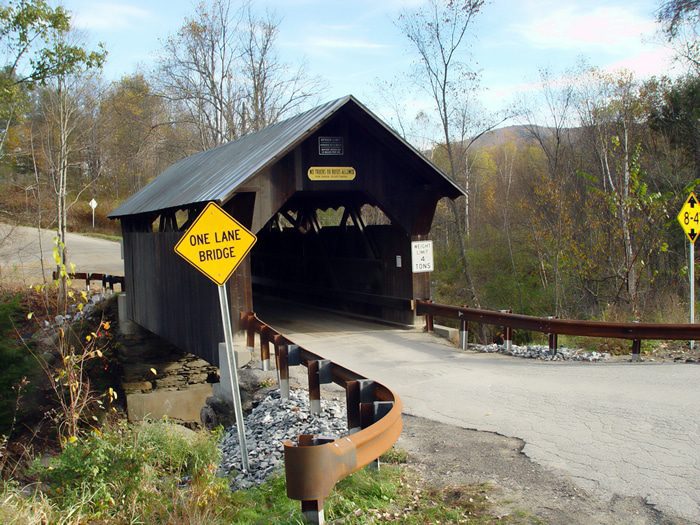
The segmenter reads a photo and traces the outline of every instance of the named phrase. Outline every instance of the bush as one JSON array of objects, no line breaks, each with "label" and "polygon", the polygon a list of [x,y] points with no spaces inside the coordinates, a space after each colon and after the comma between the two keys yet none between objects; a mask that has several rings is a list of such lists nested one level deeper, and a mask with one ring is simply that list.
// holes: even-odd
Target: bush
[{"label": "bush", "polygon": [[0,361],[1,365],[0,370],[0,435],[7,434],[11,428],[15,411],[17,396],[16,388],[23,378],[29,376],[35,367],[31,355],[16,339],[14,335],[14,325],[22,316],[22,312],[19,295],[1,295],[0,300]]},{"label": "bush", "polygon": [[168,494],[179,487],[211,484],[219,459],[217,437],[210,433],[194,433],[168,422],[147,423],[134,427],[124,422],[107,426],[103,432],[93,431],[88,437],[72,440],[59,455],[52,459],[47,468],[35,463],[34,471],[49,488],[46,494],[62,509],[81,507],[82,513],[95,519],[101,519],[129,509],[161,513],[169,510],[163,504],[162,494]]}]

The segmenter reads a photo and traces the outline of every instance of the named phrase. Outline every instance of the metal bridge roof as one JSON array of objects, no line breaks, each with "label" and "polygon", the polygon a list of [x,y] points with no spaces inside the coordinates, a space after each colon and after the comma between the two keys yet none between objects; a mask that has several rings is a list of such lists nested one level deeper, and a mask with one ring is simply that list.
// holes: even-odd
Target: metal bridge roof
[{"label": "metal bridge roof", "polygon": [[238,187],[264,169],[280,159],[324,124],[345,105],[354,105],[367,115],[424,162],[426,166],[447,183],[456,195],[464,194],[463,190],[412,146],[350,95],[326,103],[300,114],[251,134],[209,150],[187,157],[172,165],[141,190],[128,199],[107,216],[114,218],[187,206],[192,204],[213,201],[223,204],[232,197]]}]

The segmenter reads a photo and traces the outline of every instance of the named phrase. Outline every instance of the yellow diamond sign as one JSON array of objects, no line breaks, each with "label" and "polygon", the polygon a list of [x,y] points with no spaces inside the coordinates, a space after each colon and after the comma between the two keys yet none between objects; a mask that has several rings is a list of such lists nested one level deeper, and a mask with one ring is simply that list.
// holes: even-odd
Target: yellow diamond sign
[{"label": "yellow diamond sign", "polygon": [[697,198],[692,191],[684,203],[677,217],[677,219],[691,243],[694,243],[700,233],[700,204]]},{"label": "yellow diamond sign", "polygon": [[245,258],[257,240],[256,236],[249,231],[214,202],[210,202],[184,234],[175,247],[175,252],[183,258],[218,285],[223,285],[229,278],[237,267]]}]

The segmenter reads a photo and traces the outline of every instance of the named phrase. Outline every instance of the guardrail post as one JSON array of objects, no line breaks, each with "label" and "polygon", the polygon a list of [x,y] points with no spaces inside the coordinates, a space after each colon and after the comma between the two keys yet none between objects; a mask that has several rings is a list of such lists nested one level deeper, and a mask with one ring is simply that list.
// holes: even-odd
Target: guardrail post
[{"label": "guardrail post", "polygon": [[276,347],[276,364],[278,372],[278,381],[281,399],[285,400],[289,398],[289,376],[288,353],[288,347],[284,343]]},{"label": "guardrail post", "polygon": [[[364,414],[363,429],[375,423],[391,411],[394,403],[390,401],[375,401],[371,403],[363,403],[361,407],[361,412]],[[377,458],[368,464],[368,468],[375,470],[380,470],[380,460],[378,456]]]},{"label": "guardrail post", "polygon": [[[425,315],[425,330],[431,334],[434,330],[434,318],[432,314],[428,313],[426,314]],[[429,299],[424,302],[431,303],[433,302]]]},{"label": "guardrail post", "polygon": [[351,434],[357,432],[364,428],[361,410],[362,404],[370,402],[374,396],[375,383],[373,380],[364,379],[351,381],[346,383],[346,402],[348,433]]},{"label": "guardrail post", "polygon": [[[549,348],[550,352],[554,355],[556,355],[558,350],[558,337],[556,333],[551,333],[551,331],[548,335],[549,344]],[[548,316],[548,320],[549,318],[551,320],[557,318],[553,316]]]},{"label": "guardrail post", "polygon": [[[317,500],[301,500],[301,510],[305,522],[311,525],[324,525],[325,521],[324,510],[324,502],[321,498]],[[334,441],[334,438],[304,434],[298,435],[298,446],[313,446],[320,445]]]},{"label": "guardrail post", "polygon": [[463,318],[462,312],[459,313],[460,321],[460,346],[462,350],[466,350],[468,342],[468,324],[467,320]]},{"label": "guardrail post", "polygon": [[308,362],[307,366],[308,370],[309,397],[310,409],[310,413],[317,415],[321,413],[320,388],[320,384],[327,384],[332,381],[331,370],[332,365],[330,360],[313,360]]},{"label": "guardrail post", "polygon": [[641,348],[641,340],[633,340],[632,345],[632,354],[631,361],[636,362],[640,360]]},{"label": "guardrail post", "polygon": [[254,351],[255,341],[255,313],[250,313],[247,318],[246,323],[246,343],[247,351],[252,355]]},{"label": "guardrail post", "polygon": [[[511,352],[512,346],[512,328],[508,325],[503,325],[504,342],[505,352]],[[505,310],[501,310],[501,313],[511,314],[513,309],[507,309]]]},{"label": "guardrail post", "polygon": [[301,502],[302,513],[305,523],[312,525],[324,525],[325,521],[323,505],[323,500],[305,500]]},{"label": "guardrail post", "polygon": [[261,366],[263,371],[270,371],[270,351],[269,330],[267,326],[263,325],[261,328],[259,336],[260,340]]}]

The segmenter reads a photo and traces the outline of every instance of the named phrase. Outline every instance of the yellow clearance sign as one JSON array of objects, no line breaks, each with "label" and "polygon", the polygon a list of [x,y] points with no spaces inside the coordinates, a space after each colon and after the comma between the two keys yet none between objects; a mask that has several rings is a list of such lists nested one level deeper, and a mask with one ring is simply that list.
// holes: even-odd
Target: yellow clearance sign
[{"label": "yellow clearance sign", "polygon": [[356,170],[352,167],[310,167],[307,173],[309,180],[316,181],[351,181],[355,179],[356,175]]},{"label": "yellow clearance sign", "polygon": [[694,244],[700,232],[700,204],[693,191],[690,194],[684,203],[677,217],[677,219],[689,240]]},{"label": "yellow clearance sign", "polygon": [[237,267],[245,258],[257,240],[256,236],[249,231],[214,202],[210,202],[201,213],[179,241],[175,247],[175,252],[183,258],[218,285],[223,285],[230,277]]}]

